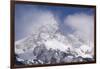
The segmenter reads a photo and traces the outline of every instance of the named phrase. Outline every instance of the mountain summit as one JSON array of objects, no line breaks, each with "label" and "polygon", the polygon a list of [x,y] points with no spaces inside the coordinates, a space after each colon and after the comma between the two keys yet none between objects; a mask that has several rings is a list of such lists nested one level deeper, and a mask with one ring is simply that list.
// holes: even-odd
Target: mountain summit
[{"label": "mountain summit", "polygon": [[78,33],[77,35],[75,34],[74,33],[65,35],[60,32],[59,29],[59,24],[58,26],[57,22],[49,23],[44,22],[44,24],[40,25],[36,25],[37,28],[36,31],[32,31],[34,32],[30,35],[22,39],[15,42],[15,47],[16,63],[28,64],[30,65],[33,64],[52,64],[59,63],[76,62],[80,62],[85,61],[85,62],[89,61],[93,61],[94,60],[93,57],[93,46],[92,42],[88,41],[89,40],[84,40],[78,36]]}]

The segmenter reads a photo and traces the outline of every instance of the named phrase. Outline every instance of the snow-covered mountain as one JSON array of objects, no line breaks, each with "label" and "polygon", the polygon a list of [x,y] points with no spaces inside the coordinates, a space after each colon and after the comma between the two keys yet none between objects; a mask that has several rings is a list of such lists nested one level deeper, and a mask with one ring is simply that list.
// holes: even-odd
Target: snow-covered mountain
[{"label": "snow-covered mountain", "polygon": [[91,42],[87,40],[85,40],[81,38],[77,35],[73,34],[75,33],[64,35],[59,31],[59,25],[55,22],[56,23],[48,24],[44,24],[40,26],[39,27],[39,28],[30,35],[22,39],[15,42],[15,53],[17,62],[21,62],[23,64],[51,64],[65,62],[74,62],[89,61],[93,61],[93,46],[92,42]]}]

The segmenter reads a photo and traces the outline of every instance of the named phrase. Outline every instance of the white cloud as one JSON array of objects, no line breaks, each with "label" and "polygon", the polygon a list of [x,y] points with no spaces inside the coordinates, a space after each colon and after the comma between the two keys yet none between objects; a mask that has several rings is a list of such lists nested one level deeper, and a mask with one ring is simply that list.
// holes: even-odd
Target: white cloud
[{"label": "white cloud", "polygon": [[29,29],[31,33],[34,32],[32,33],[37,32],[41,30],[44,31],[42,30],[47,31],[48,30],[52,32],[57,30],[58,29],[58,25],[57,21],[54,16],[53,13],[49,12],[50,11],[47,11],[43,12],[37,13],[37,15],[35,15],[36,20],[32,20],[31,23],[32,23],[28,29],[28,31]]},{"label": "white cloud", "polygon": [[91,15],[89,15],[82,13],[78,14],[76,14],[70,15],[65,18],[65,21],[64,21],[66,25],[71,27],[71,28],[76,30],[75,33],[78,33],[82,38],[87,39],[93,41],[94,29],[94,17]]},{"label": "white cloud", "polygon": [[19,30],[19,34],[20,38],[21,39],[29,35],[29,34],[36,33],[42,29],[51,31],[52,32],[57,30],[58,28],[58,24],[56,19],[55,18],[55,17],[52,12],[48,11],[44,11],[35,9],[35,11],[30,10],[32,11],[28,10],[24,13],[22,13],[19,21],[19,25],[16,25]]}]

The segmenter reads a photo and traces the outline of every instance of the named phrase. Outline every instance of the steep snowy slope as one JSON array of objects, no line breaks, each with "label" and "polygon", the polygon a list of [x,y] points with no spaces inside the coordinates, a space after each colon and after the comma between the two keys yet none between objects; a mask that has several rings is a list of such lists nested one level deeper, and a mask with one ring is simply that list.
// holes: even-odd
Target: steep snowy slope
[{"label": "steep snowy slope", "polygon": [[[51,34],[46,32],[44,33],[40,33],[37,35],[33,34],[35,35],[30,35],[30,36],[16,42],[15,45],[15,54],[19,55],[18,56],[17,60],[19,58],[23,60],[24,60],[23,63],[24,64],[47,64],[51,63],[52,64],[55,59],[58,59],[54,62],[56,63],[65,62],[77,62],[84,61],[83,58],[88,58],[93,59],[93,49],[92,45],[91,48],[88,44],[84,43],[77,38],[73,35],[71,35],[65,36],[60,33],[61,32],[56,32],[55,34]],[[38,38],[35,38],[36,37]],[[53,57],[50,57],[51,56]],[[79,58],[80,57],[82,58]],[[46,61],[47,60],[49,61]]]}]

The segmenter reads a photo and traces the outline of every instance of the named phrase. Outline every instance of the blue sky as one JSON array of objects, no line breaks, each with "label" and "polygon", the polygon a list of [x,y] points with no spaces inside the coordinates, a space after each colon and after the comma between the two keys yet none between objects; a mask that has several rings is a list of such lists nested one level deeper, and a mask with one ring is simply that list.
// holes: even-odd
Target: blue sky
[{"label": "blue sky", "polygon": [[[74,20],[73,18],[74,18],[73,16],[78,16],[78,17],[75,17],[75,18],[79,18],[79,16],[78,15],[81,15],[80,18],[81,18],[81,16],[83,16],[83,22],[85,17],[88,19],[88,16],[92,17],[91,16],[94,16],[94,9],[93,8],[79,8],[79,7],[68,7],[66,6],[65,8],[63,5],[61,8],[60,6],[45,6],[45,5],[27,5],[27,4],[17,4],[15,5],[15,40],[18,40],[23,38],[28,35],[32,32],[28,30],[25,30],[30,27],[30,25],[32,25],[32,23],[34,23],[37,24],[37,22],[35,20],[37,20],[38,21],[39,20],[38,17],[39,17],[39,14],[44,13],[46,14],[46,12],[51,12],[54,17],[53,18],[57,21],[58,24],[59,24],[59,27],[63,34],[66,34],[66,33],[72,33],[73,31],[76,31],[74,29],[80,29],[80,28],[75,28],[80,26],[75,26],[70,24],[73,24],[72,21],[69,21],[69,20],[71,20],[71,17],[72,17],[72,20]],[[91,23],[91,21],[90,21],[92,19],[86,20],[89,21],[89,23]],[[80,31],[84,31],[82,28]],[[75,20],[76,22],[78,19]],[[84,25],[87,25],[87,24],[84,24]],[[75,27],[74,29],[72,27]],[[79,25],[81,25],[81,23]],[[33,27],[32,29],[34,29]],[[68,20],[68,21],[65,20]],[[67,23],[68,23],[68,26]],[[70,15],[72,15],[70,16]],[[86,15],[84,16],[84,15]],[[69,21],[69,23],[68,22]],[[90,29],[92,29],[90,28]],[[81,14],[82,14],[82,15]],[[68,17],[69,16],[69,17]],[[80,19],[81,20],[81,19]],[[80,21],[81,22],[81,21]],[[70,22],[71,22],[71,23]],[[87,23],[87,22],[86,22]],[[87,28],[88,29],[88,28]],[[90,30],[89,30],[90,31]],[[88,31],[87,32],[88,32]]]}]

